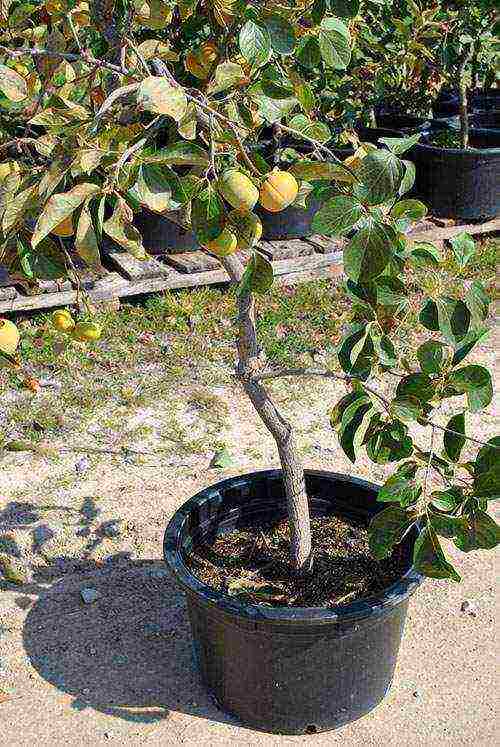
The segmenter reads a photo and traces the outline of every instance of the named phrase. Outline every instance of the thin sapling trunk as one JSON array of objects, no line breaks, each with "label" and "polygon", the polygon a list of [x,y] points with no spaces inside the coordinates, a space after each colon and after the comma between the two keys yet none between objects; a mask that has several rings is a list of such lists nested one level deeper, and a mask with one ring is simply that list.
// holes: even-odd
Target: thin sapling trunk
[{"label": "thin sapling trunk", "polygon": [[[264,366],[264,358],[258,343],[255,319],[255,305],[253,295],[249,292],[243,291],[238,294],[238,375],[244,389],[256,411],[276,442],[282,468],[284,489],[286,498],[290,533],[290,559],[292,568],[296,574],[305,574],[311,570],[312,563],[310,516],[302,462],[299,456],[292,427],[279,411],[263,385],[255,378]],[[240,282],[244,269],[239,259],[233,256],[220,258],[233,281]]]},{"label": "thin sapling trunk", "polygon": [[467,96],[466,73],[467,66],[472,58],[473,50],[472,44],[463,52],[457,70],[457,77],[459,96],[460,139],[462,148],[468,148],[469,142],[469,125],[467,107]]}]

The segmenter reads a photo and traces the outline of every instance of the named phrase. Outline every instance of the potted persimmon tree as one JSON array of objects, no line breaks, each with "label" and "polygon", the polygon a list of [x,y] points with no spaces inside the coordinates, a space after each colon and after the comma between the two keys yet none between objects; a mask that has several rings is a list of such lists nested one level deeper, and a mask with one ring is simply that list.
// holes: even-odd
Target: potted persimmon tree
[{"label": "potted persimmon tree", "polygon": [[[294,168],[269,171],[248,145],[253,96],[247,86],[257,60],[276,54],[324,56],[332,63],[348,55],[347,28],[338,18],[300,4],[283,2],[277,12],[226,2],[145,5],[123,17],[124,4],[92,3],[91,20],[83,11],[51,12],[44,47],[28,22],[19,37],[8,35],[1,47],[0,85],[13,123],[30,115],[21,133],[16,125],[2,143],[2,253],[17,251],[20,263],[35,276],[44,259],[59,260],[73,273],[73,252],[97,264],[103,235],[140,257],[145,255],[142,237],[134,223],[134,211],[144,204],[160,213],[175,204],[186,214],[197,241],[218,255],[237,289],[237,378],[275,441],[282,468],[230,478],[199,493],[176,512],[165,534],[165,558],[187,597],[197,658],[203,679],[221,706],[246,722],[271,732],[306,733],[332,728],[359,717],[381,702],[390,687],[409,598],[425,576],[459,581],[459,574],[446,558],[440,538],[450,539],[463,551],[496,546],[499,529],[486,511],[486,502],[498,492],[498,438],[485,442],[469,433],[469,414],[487,407],[493,394],[488,369],[464,360],[484,334],[489,299],[478,282],[462,297],[450,296],[438,282],[430,288],[424,271],[418,318],[423,336],[414,361],[409,360],[402,326],[409,313],[409,289],[419,282],[414,268],[435,268],[441,259],[435,246],[410,242],[405,233],[410,222],[425,216],[425,205],[405,196],[413,186],[414,166],[403,157],[416,139],[386,138],[383,147],[366,147],[345,165],[319,139],[286,123],[287,109],[278,118],[280,127],[313,146]],[[285,209],[305,183],[324,195],[312,227],[327,236],[349,236],[343,256],[353,320],[338,349],[338,366],[276,369],[268,363],[257,337],[258,298],[273,286],[273,267],[258,249],[259,221],[254,208]],[[323,377],[347,384],[347,395],[326,405],[341,448],[353,462],[364,449],[373,463],[396,466],[382,487],[346,475],[304,470],[292,427],[271,396],[273,379]],[[168,41],[175,41],[182,22],[205,27],[218,23],[227,42],[216,46],[221,59],[210,60],[214,48],[206,46],[182,67],[215,64],[216,91],[190,85],[175,76]],[[102,332],[90,318],[76,321],[68,310],[55,312],[54,323],[61,332],[92,343]],[[14,323],[1,320],[0,337],[2,360],[15,365],[19,337]],[[475,247],[466,234],[453,243],[461,263],[471,260]],[[450,399],[460,408],[451,419],[440,417],[439,407]],[[480,447],[472,460],[460,461],[467,438]],[[225,57],[236,35],[245,63]],[[154,132],[166,129],[166,144],[159,150],[149,145]],[[144,20],[162,32],[133,35]],[[417,441],[412,424],[425,434]]]},{"label": "potted persimmon tree", "polygon": [[431,62],[432,66],[440,68],[455,85],[458,92],[458,127],[442,127],[431,132],[428,138],[414,147],[411,154],[417,169],[416,192],[425,201],[433,215],[446,218],[477,221],[495,217],[500,211],[500,134],[498,129],[491,128],[487,123],[493,120],[493,112],[469,114],[468,101],[474,71],[479,59],[483,64],[483,75],[494,69],[497,53],[498,20],[495,3],[490,0],[477,0],[477,2],[443,2],[436,17],[442,28],[441,42]]}]

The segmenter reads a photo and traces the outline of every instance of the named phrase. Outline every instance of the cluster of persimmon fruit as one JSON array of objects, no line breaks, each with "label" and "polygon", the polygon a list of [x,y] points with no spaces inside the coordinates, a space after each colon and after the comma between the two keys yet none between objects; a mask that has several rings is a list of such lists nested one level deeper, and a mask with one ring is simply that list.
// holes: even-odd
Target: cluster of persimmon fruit
[{"label": "cluster of persimmon fruit", "polygon": [[236,168],[230,168],[223,172],[217,181],[216,187],[218,192],[233,209],[227,216],[226,223],[221,233],[205,245],[208,250],[219,256],[226,256],[242,250],[251,248],[262,236],[262,225],[259,217],[251,212],[258,202],[265,210],[275,213],[283,210],[291,205],[297,197],[299,186],[294,176],[288,172],[276,169],[269,173],[264,179],[259,189],[254,183],[251,178]]}]

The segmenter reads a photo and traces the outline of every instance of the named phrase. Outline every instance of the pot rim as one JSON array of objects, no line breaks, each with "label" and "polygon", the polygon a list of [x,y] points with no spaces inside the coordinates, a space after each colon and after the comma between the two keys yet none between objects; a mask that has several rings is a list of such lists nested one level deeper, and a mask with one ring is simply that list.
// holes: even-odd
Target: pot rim
[{"label": "pot rim", "polygon": [[[500,156],[500,147],[476,148],[470,147],[465,149],[463,148],[446,148],[428,143],[422,142],[417,142],[410,151],[420,148],[431,152],[444,154],[447,153],[454,156],[461,155],[465,157],[469,155],[474,157],[483,156]],[[479,136],[484,133],[490,134],[497,131],[492,128],[470,128],[470,134],[475,134]]]},{"label": "pot rim", "polygon": [[[164,558],[179,584],[186,591],[194,595],[206,606],[216,607],[232,616],[255,622],[262,621],[278,624],[321,624],[351,622],[370,618],[375,619],[385,616],[391,609],[400,604],[413,594],[424,580],[424,576],[417,571],[412,564],[400,579],[379,593],[368,598],[352,602],[348,605],[329,608],[319,607],[272,607],[242,602],[206,584],[193,575],[185,563],[182,555],[180,537],[181,531],[193,508],[212,496],[215,490],[257,476],[266,476],[272,479],[280,478],[281,469],[266,469],[234,476],[218,482],[198,492],[184,503],[174,514],[167,527],[164,537]],[[327,477],[355,484],[361,487],[378,492],[381,486],[352,476],[325,470],[317,470],[305,469],[306,476]],[[415,528],[418,532],[421,526],[417,524]]]}]

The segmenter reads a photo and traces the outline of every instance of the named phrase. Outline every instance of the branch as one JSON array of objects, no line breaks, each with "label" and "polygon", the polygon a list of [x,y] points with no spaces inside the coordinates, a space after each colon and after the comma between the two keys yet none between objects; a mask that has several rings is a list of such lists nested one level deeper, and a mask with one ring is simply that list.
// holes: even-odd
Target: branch
[{"label": "branch", "polygon": [[[291,368],[277,369],[273,371],[266,371],[257,374],[252,378],[256,381],[287,377],[302,376],[317,376],[345,382],[357,382],[361,384],[366,391],[368,391],[378,398],[384,405],[386,409],[390,409],[390,402],[376,390],[366,384],[357,377],[350,376],[346,374],[339,374],[327,369],[303,367],[305,368]],[[456,431],[448,428],[426,418],[421,418],[420,422],[428,426],[466,439],[476,444],[488,447],[500,451],[500,447]]]},{"label": "branch", "polygon": [[120,66],[108,62],[103,60],[97,59],[90,54],[85,52],[80,54],[61,52],[45,49],[24,48],[15,50],[12,50],[0,44],[0,52],[14,58],[22,57],[26,55],[31,55],[35,57],[44,56],[50,56],[74,62],[79,61],[83,61],[91,65],[98,67],[104,67],[109,69],[118,74],[123,75],[123,71]]}]

